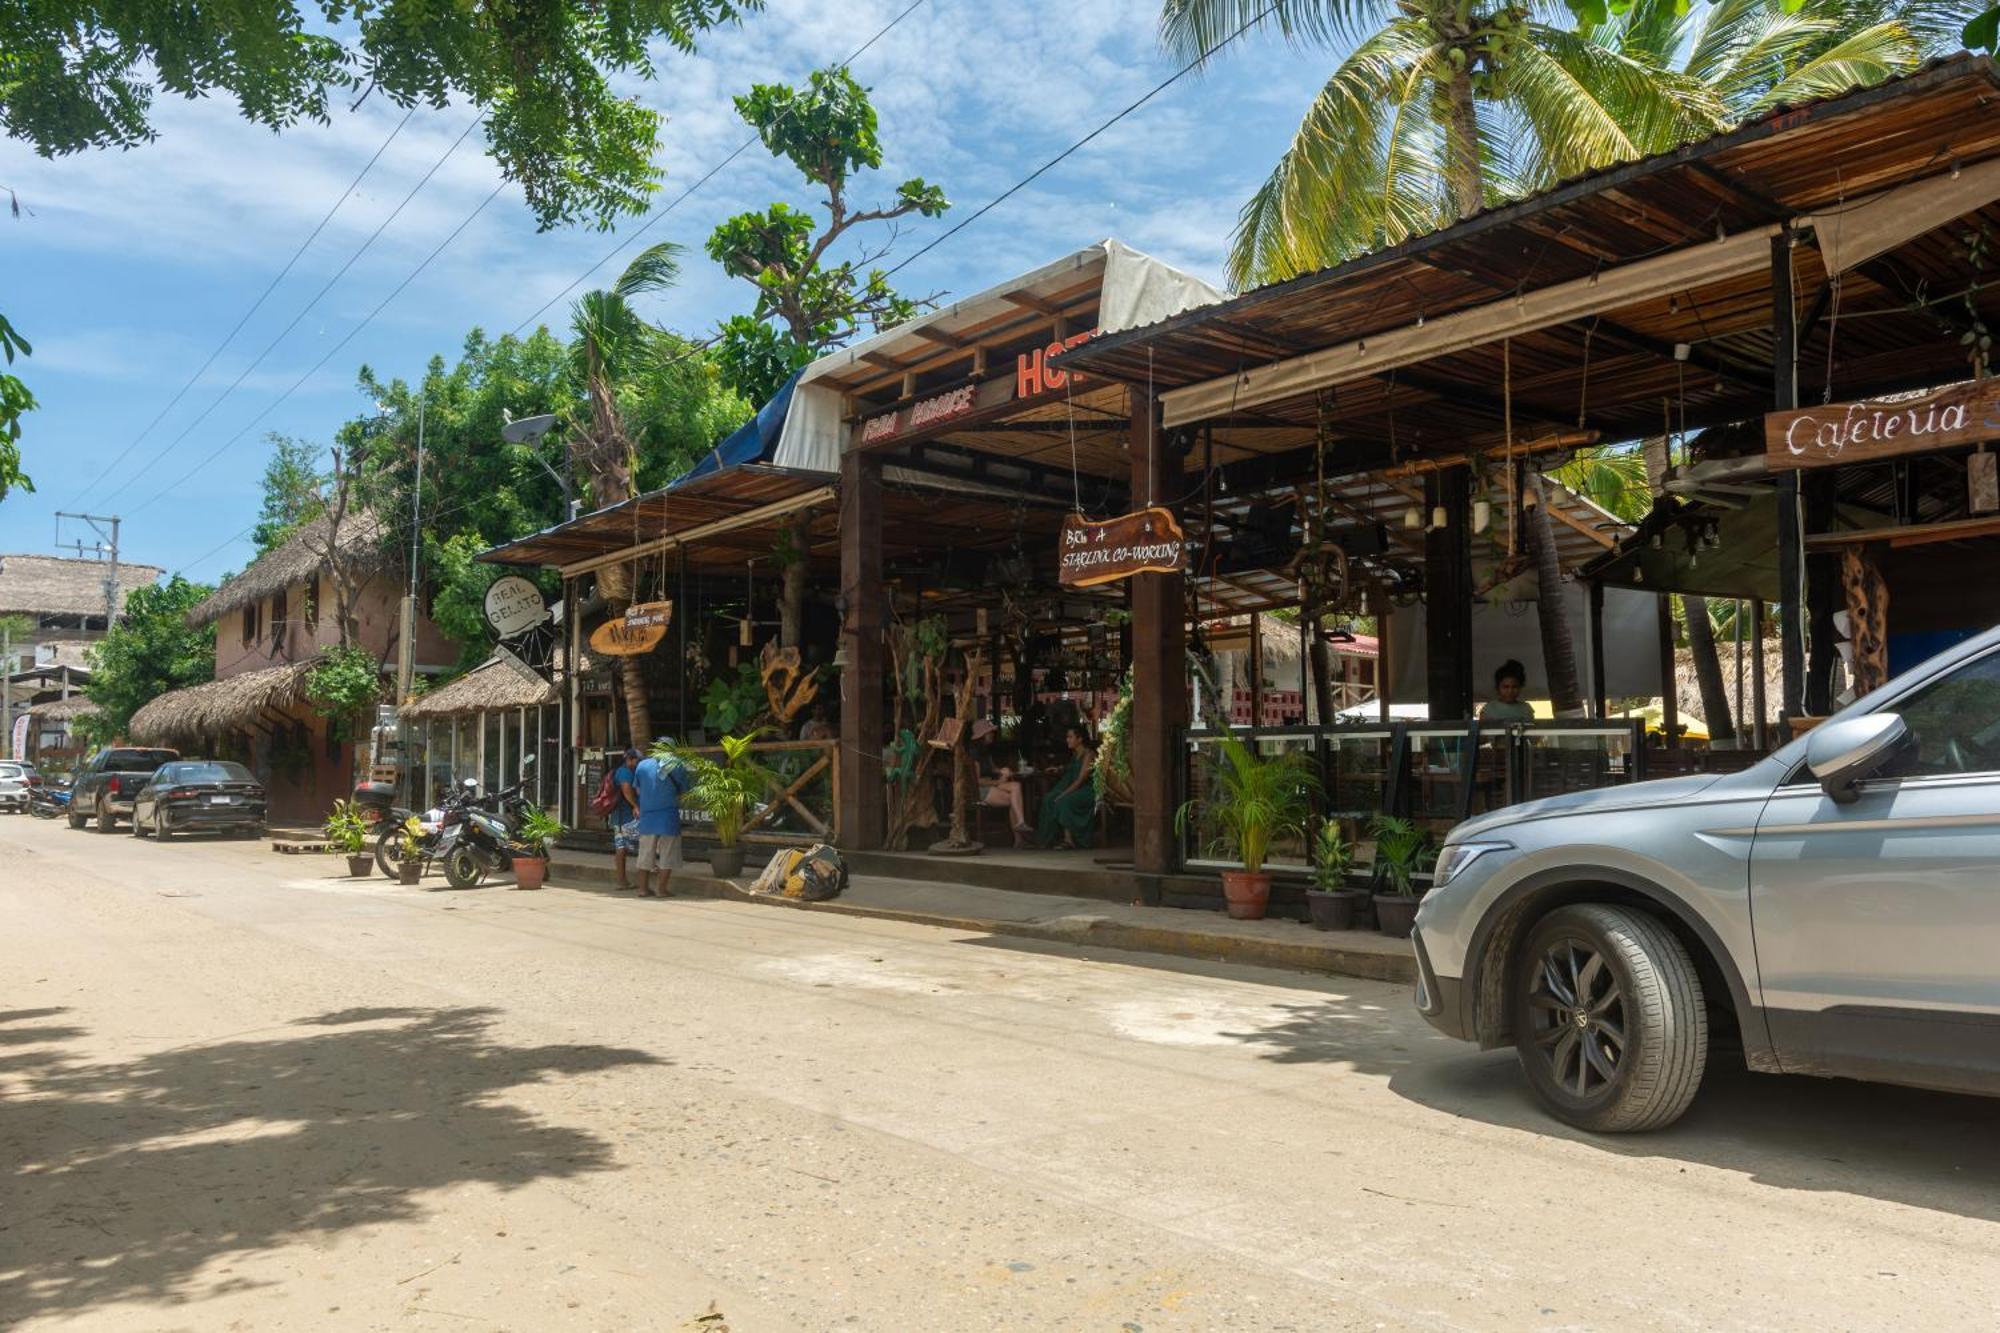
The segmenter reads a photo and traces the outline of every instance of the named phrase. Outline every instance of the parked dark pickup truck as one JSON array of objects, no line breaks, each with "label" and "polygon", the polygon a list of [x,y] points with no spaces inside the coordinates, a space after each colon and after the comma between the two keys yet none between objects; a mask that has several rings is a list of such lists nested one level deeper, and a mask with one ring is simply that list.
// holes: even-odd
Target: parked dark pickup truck
[{"label": "parked dark pickup truck", "polygon": [[115,828],[117,819],[131,817],[134,798],[156,768],[179,757],[176,751],[169,749],[115,748],[101,751],[90,758],[76,774],[68,815],[71,829],[79,829],[94,817],[98,832],[109,833]]}]

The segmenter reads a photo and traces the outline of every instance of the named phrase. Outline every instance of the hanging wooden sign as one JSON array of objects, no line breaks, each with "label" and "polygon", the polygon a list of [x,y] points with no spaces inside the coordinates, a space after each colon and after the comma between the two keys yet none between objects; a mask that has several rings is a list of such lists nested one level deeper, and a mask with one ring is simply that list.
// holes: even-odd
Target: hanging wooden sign
[{"label": "hanging wooden sign", "polygon": [[1103,521],[1091,521],[1074,514],[1066,517],[1061,538],[1059,579],[1062,586],[1079,587],[1093,586],[1148,572],[1170,573],[1179,571],[1184,565],[1185,539],[1182,529],[1170,511],[1157,506]]},{"label": "hanging wooden sign", "polygon": [[639,655],[652,651],[664,639],[671,617],[672,605],[670,601],[631,605],[622,619],[608,620],[591,633],[590,642],[593,651],[610,656],[626,656]]},{"label": "hanging wooden sign", "polygon": [[1771,413],[1766,416],[1766,458],[1773,469],[1795,469],[1850,463],[1861,463],[1967,445],[2000,438],[2000,378],[1959,383],[1927,392]]}]

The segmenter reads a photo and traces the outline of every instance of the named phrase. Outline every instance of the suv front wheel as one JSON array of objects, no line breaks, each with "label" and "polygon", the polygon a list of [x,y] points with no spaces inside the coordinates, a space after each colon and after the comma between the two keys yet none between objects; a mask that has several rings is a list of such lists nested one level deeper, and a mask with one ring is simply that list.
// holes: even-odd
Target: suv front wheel
[{"label": "suv front wheel", "polygon": [[1707,1058],[1707,1019],[1700,980],[1686,947],[1658,919],[1640,910],[1601,904],[1579,904],[1556,909],[1532,928],[1518,957],[1510,987],[1511,1027],[1522,1066],[1539,1100],[1557,1119],[1597,1133],[1659,1129],[1675,1121],[1693,1100]]}]

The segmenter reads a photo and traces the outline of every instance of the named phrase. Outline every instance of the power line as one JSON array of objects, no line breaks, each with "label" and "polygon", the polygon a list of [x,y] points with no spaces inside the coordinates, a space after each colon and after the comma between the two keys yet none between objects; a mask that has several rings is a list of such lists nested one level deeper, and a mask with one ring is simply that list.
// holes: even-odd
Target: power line
[{"label": "power line", "polygon": [[229,397],[373,245],[472,132],[486,118],[483,112],[473,119],[438,159],[411,188],[393,210],[285,326],[242,371],[235,380],[171,441],[142,467],[125,479],[99,503],[107,502],[142,477],[183,441],[225,400]]},{"label": "power line", "polygon": [[452,231],[359,322],[296,380],[236,433],[220,445],[179,479],[160,490],[129,512],[136,515],[191,479],[250,431],[301,387],[370,323],[426,269],[484,210],[510,183],[503,179]]},{"label": "power line", "polygon": [[1072,144],[971,214],[889,269],[884,276],[892,276],[958,233],[1102,134],[1113,125],[1144,105],[1271,14],[1278,6],[1278,0],[1271,3],[1082,138]]},{"label": "power line", "polygon": [[151,420],[98,475],[72,503],[80,502],[99,482],[115,475],[118,466],[182,399],[207,371],[291,271],[399,135],[414,114],[414,106],[401,119],[279,271],[200,366]]},{"label": "power line", "polygon": [[[665,205],[651,214],[618,245],[609,251],[512,329],[512,335],[517,336],[588,278],[626,249],[643,234],[750,148],[760,142],[759,136],[752,135]],[[834,68],[845,68],[849,66],[927,0],[914,0]],[[782,122],[789,109],[773,124]]]}]

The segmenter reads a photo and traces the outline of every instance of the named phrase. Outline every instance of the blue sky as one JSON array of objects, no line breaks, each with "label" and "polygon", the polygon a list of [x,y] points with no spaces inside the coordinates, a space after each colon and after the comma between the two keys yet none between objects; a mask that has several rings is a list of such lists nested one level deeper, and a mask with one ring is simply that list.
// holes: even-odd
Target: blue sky
[{"label": "blue sky", "polygon": [[[272,134],[241,121],[228,101],[160,98],[152,146],[45,162],[15,142],[0,141],[0,184],[18,194],[24,216],[6,219],[0,306],[36,349],[17,367],[42,403],[24,422],[25,463],[39,490],[0,502],[0,551],[48,552],[58,509],[124,514],[124,556],[209,580],[246,562],[249,540],[229,538],[254,520],[268,430],[326,443],[339,423],[369,406],[353,384],[358,366],[411,377],[433,353],[452,359],[469,328],[509,332],[634,230],[538,233],[516,190],[504,189],[408,287],[315,373],[299,380],[469,215],[499,180],[475,130],[369,248],[259,364],[252,364],[448,149],[475,114],[468,107],[418,111],[265,304],[158,426],[144,430],[242,316],[392,130],[403,113],[379,98],[331,123]],[[1208,73],[1187,78],[898,276],[907,293],[969,293],[1109,235],[1216,282],[1234,212],[1273,164],[1333,63],[1329,52],[1291,50],[1272,34],[1249,34]],[[909,224],[891,261],[911,252],[1144,92],[1173,69],[1154,41],[1159,0],[1043,0],[1001,7],[970,0],[929,0],[852,67],[874,91],[887,158],[876,195],[913,174],[941,184],[958,207],[943,219]],[[755,81],[793,80],[846,56],[907,0],[770,0],[764,12],[707,38],[698,56],[663,55],[657,79],[632,90],[670,117],[662,133],[663,204],[747,137],[728,100]],[[813,204],[786,168],[756,146],[650,228],[642,243],[671,238],[689,248],[682,285],[649,312],[666,325],[698,334],[749,306],[749,287],[726,278],[699,250],[717,220],[776,198]],[[592,276],[591,286],[613,277],[630,250]]]}]

